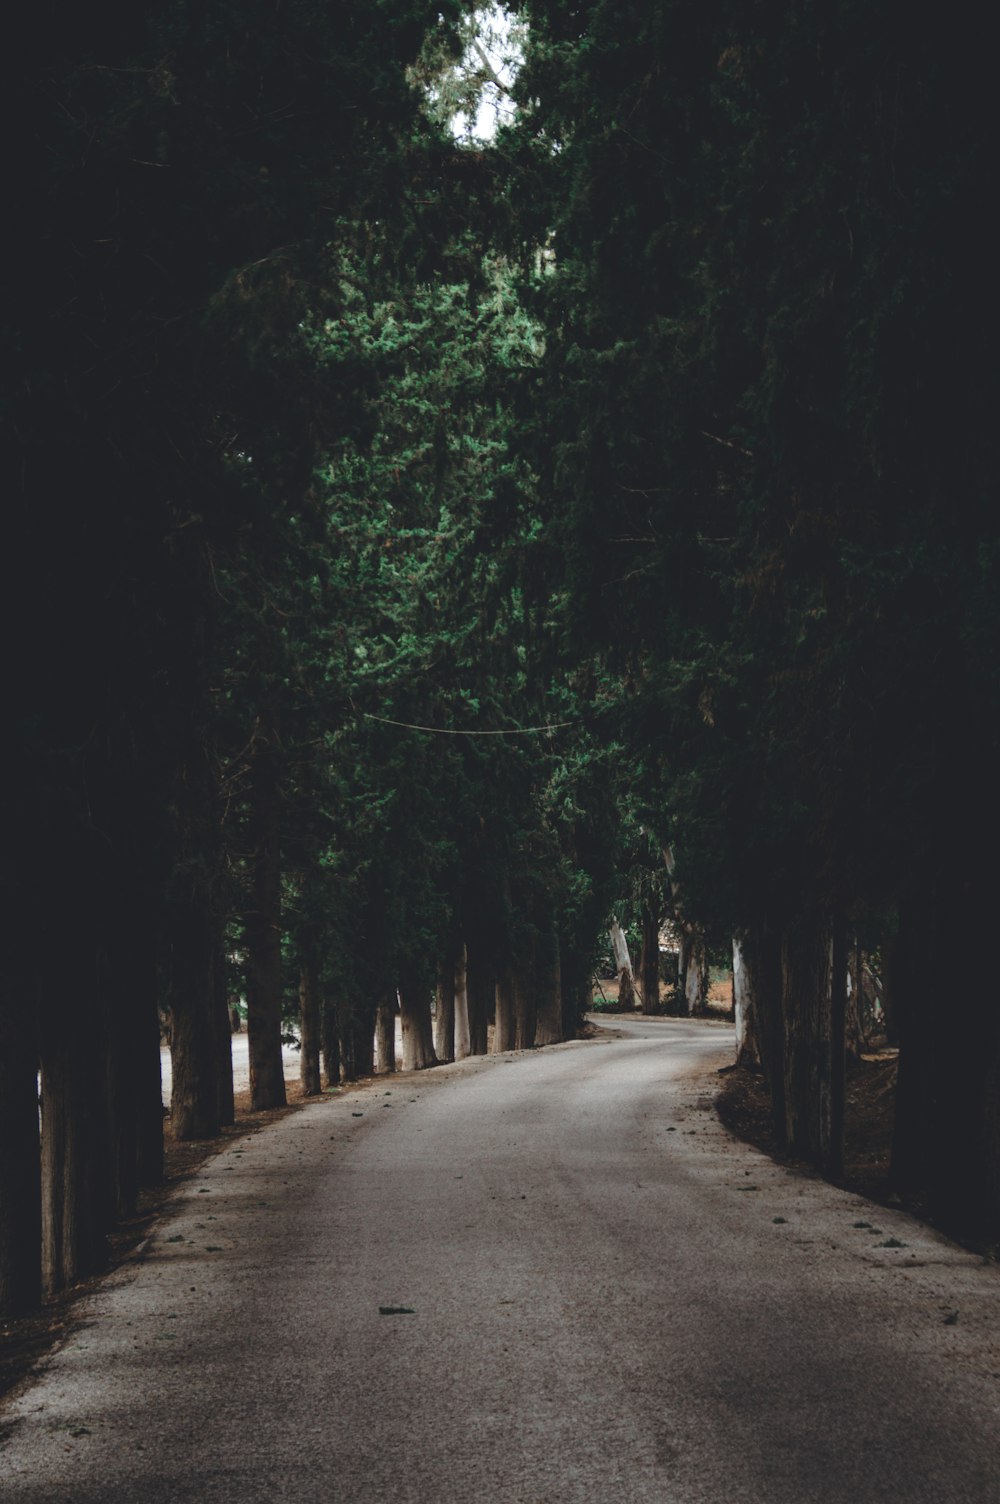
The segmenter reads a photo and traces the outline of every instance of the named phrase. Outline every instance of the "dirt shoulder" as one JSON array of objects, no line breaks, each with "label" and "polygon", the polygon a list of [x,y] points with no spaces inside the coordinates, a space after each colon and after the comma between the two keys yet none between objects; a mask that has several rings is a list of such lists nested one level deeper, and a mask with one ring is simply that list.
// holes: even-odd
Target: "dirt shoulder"
[{"label": "dirt shoulder", "polygon": [[[892,1187],[890,1172],[898,1052],[884,1048],[849,1063],[846,1092],[844,1173],[832,1182],[882,1205],[904,1209],[973,1251],[995,1260],[1000,1256],[1000,1250],[968,1235],[967,1230],[934,1216],[920,1197],[899,1195]],[[762,1150],[778,1162],[792,1165],[801,1163],[779,1149],[771,1122],[770,1101],[761,1074],[741,1067],[726,1071],[716,1104],[720,1120],[734,1135]]]},{"label": "dirt shoulder", "polygon": [[[897,1064],[894,1052],[884,1052],[851,1064],[847,1081],[845,1123],[845,1172],[835,1183],[883,1204],[902,1205],[890,1187],[889,1174]],[[717,1103],[719,1115],[728,1130],[782,1162],[794,1162],[778,1148],[771,1119],[770,1099],[760,1073],[736,1067],[725,1074]]]},{"label": "dirt shoulder", "polygon": [[210,1158],[228,1148],[234,1140],[246,1137],[300,1107],[304,1101],[299,1083],[286,1081],[287,1107],[265,1111],[251,1112],[249,1092],[236,1095],[236,1122],[222,1131],[218,1138],[180,1142],[173,1137],[168,1120],[164,1125],[164,1179],[161,1184],[142,1191],[134,1215],[122,1221],[109,1238],[109,1260],[105,1271],[86,1281],[80,1282],[46,1301],[40,1311],[14,1321],[0,1322],[0,1404],[28,1378],[38,1363],[68,1338],[76,1328],[74,1310],[79,1299],[95,1287],[107,1274],[139,1253],[155,1225],[171,1203],[182,1183]]}]

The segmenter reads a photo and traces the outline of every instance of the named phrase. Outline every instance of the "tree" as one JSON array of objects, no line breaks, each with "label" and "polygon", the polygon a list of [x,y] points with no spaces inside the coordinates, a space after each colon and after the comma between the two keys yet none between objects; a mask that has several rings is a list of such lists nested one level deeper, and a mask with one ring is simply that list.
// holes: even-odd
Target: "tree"
[{"label": "tree", "polygon": [[[500,142],[518,185],[524,236],[551,250],[529,293],[547,342],[526,435],[551,536],[562,552],[558,581],[574,646],[619,667],[630,705],[623,742],[674,849],[687,920],[747,933],[766,1075],[796,1150],[835,1161],[843,1041],[817,966],[822,936],[912,903],[910,874],[954,867],[953,829],[976,811],[994,831],[998,801],[979,752],[997,744],[997,683],[981,652],[996,609],[982,589],[984,560],[995,558],[996,530],[984,511],[988,446],[956,439],[961,432],[985,433],[985,349],[972,305],[985,278],[977,161],[987,135],[981,101],[955,49],[919,24],[901,37],[890,7],[758,12],[666,0],[638,14],[627,32],[604,2],[571,9],[542,0],[527,6],[526,61],[515,88],[521,116]],[[935,1120],[954,1114],[955,1062],[939,1060],[937,1110],[920,1066],[934,1028],[916,995],[900,1073]],[[809,1117],[803,1049],[831,1079],[821,1130]],[[933,706],[948,702],[974,726],[974,748],[945,729]],[[977,1143],[993,1141],[986,1072],[976,1088]],[[916,1174],[948,1195],[940,1164],[924,1142]],[[773,959],[775,945],[786,954],[786,1023]],[[992,1059],[993,1025],[980,1018],[977,1033]]]},{"label": "tree", "polygon": [[[336,217],[366,203],[374,216],[396,202],[401,160],[414,144],[434,158],[441,138],[422,122],[405,75],[428,26],[448,29],[454,9],[409,4],[347,17],[304,0],[279,8],[254,4],[235,15],[223,0],[192,9],[176,3],[128,14],[100,5],[84,23],[65,15],[54,39],[45,12],[30,15],[6,93],[26,132],[16,213],[31,230],[16,242],[8,330],[19,360],[4,408],[19,454],[20,504],[12,521],[4,598],[13,622],[37,621],[31,658],[20,657],[10,687],[14,742],[25,777],[17,799],[43,816],[29,830],[12,818],[19,839],[5,856],[4,887],[32,886],[26,933],[41,934],[46,913],[73,913],[74,978],[46,965],[38,1004],[45,1109],[45,1208],[51,1284],[74,1279],[101,1259],[104,1232],[136,1174],[155,1174],[157,1153],[148,1136],[155,1091],[150,1042],[156,1017],[153,960],[159,937],[170,969],[198,978],[196,1010],[214,1010],[217,995],[192,947],[216,953],[221,907],[211,879],[214,844],[196,881],[204,800],[198,758],[211,760],[208,665],[221,606],[218,562],[255,522],[236,434],[281,392],[261,379],[279,312],[290,312]],[[135,985],[108,986],[107,915],[128,928],[133,902],[156,922],[142,926]],[[281,492],[257,485],[264,513],[300,509],[311,479],[312,446],[289,447]],[[219,339],[218,300],[242,306],[244,340]],[[47,609],[41,615],[24,560],[45,559]],[[120,1085],[131,1077],[137,1094],[126,1112]],[[196,1027],[209,1050],[214,1029],[201,1018]]]}]

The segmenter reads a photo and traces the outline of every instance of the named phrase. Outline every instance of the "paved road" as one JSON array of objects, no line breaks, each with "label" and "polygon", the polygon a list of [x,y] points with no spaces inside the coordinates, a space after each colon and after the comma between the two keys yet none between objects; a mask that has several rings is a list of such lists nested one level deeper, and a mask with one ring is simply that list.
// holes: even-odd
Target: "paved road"
[{"label": "paved road", "polygon": [[1000,1274],[910,1219],[781,1168],[727,1137],[711,1110],[715,1068],[730,1056],[729,1035],[717,1027],[663,1021],[623,1025],[621,1037],[475,1061],[392,1081],[309,1106],[213,1159],[187,1186],[139,1261],[120,1269],[86,1306],[88,1321],[4,1417],[0,1496],[5,1503],[266,1504],[289,1498],[309,1504],[795,1504],[897,1500],[918,1504],[1000,1501]]}]

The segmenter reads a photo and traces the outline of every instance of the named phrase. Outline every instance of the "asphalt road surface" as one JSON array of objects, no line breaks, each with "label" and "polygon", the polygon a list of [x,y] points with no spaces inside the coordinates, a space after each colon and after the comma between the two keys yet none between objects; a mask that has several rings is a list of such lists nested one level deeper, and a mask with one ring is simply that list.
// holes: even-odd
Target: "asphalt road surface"
[{"label": "asphalt road surface", "polygon": [[872,1500],[938,1504],[1000,1501],[1000,1272],[913,1221],[775,1164],[725,1134],[711,1108],[716,1068],[731,1058],[731,1036],[717,1026],[661,1021],[623,1025],[620,1036],[459,1064],[327,1098],[226,1149],[188,1182],[140,1257],[119,1269],[84,1306],[85,1321],[32,1385],[0,1414],[0,1498],[4,1503],[267,1504],[286,1499],[321,1504],[837,1504]]}]

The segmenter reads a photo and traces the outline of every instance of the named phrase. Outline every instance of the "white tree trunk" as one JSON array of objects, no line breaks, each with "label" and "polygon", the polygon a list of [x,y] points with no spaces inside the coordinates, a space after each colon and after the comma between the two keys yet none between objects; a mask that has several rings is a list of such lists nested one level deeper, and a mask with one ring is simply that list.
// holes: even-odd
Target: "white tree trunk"
[{"label": "white tree trunk", "polygon": [[708,970],[706,950],[700,932],[692,931],[683,935],[682,942],[681,965],[685,1010],[689,1016],[702,1014],[705,1010],[708,990]]},{"label": "white tree trunk", "polygon": [[619,1003],[623,1009],[635,1007],[635,980],[626,937],[616,918],[610,928],[610,936],[619,982]]},{"label": "white tree trunk", "polygon": [[433,1043],[433,1027],[430,1006],[430,995],[421,988],[412,984],[400,989],[399,996],[401,1021],[403,1069],[409,1071],[427,1069],[437,1064]]},{"label": "white tree trunk", "polygon": [[733,994],[736,1041],[736,1064],[742,1064],[756,1055],[752,1014],[752,983],[749,971],[744,961],[742,947],[738,938],[734,937],[732,942],[733,962]]},{"label": "white tree trunk", "polygon": [[691,956],[686,974],[685,987],[685,1002],[687,1015],[697,1015],[703,1008],[702,986],[702,979],[700,958],[696,949]]},{"label": "white tree trunk", "polygon": [[471,1047],[466,984],[466,952],[464,944],[457,955],[455,975],[455,1002],[454,1045],[455,1060],[465,1058],[471,1053]]},{"label": "white tree trunk", "polygon": [[610,936],[616,968],[620,972],[623,968],[632,976],[632,967],[626,938],[616,918],[612,923],[610,931]]}]

